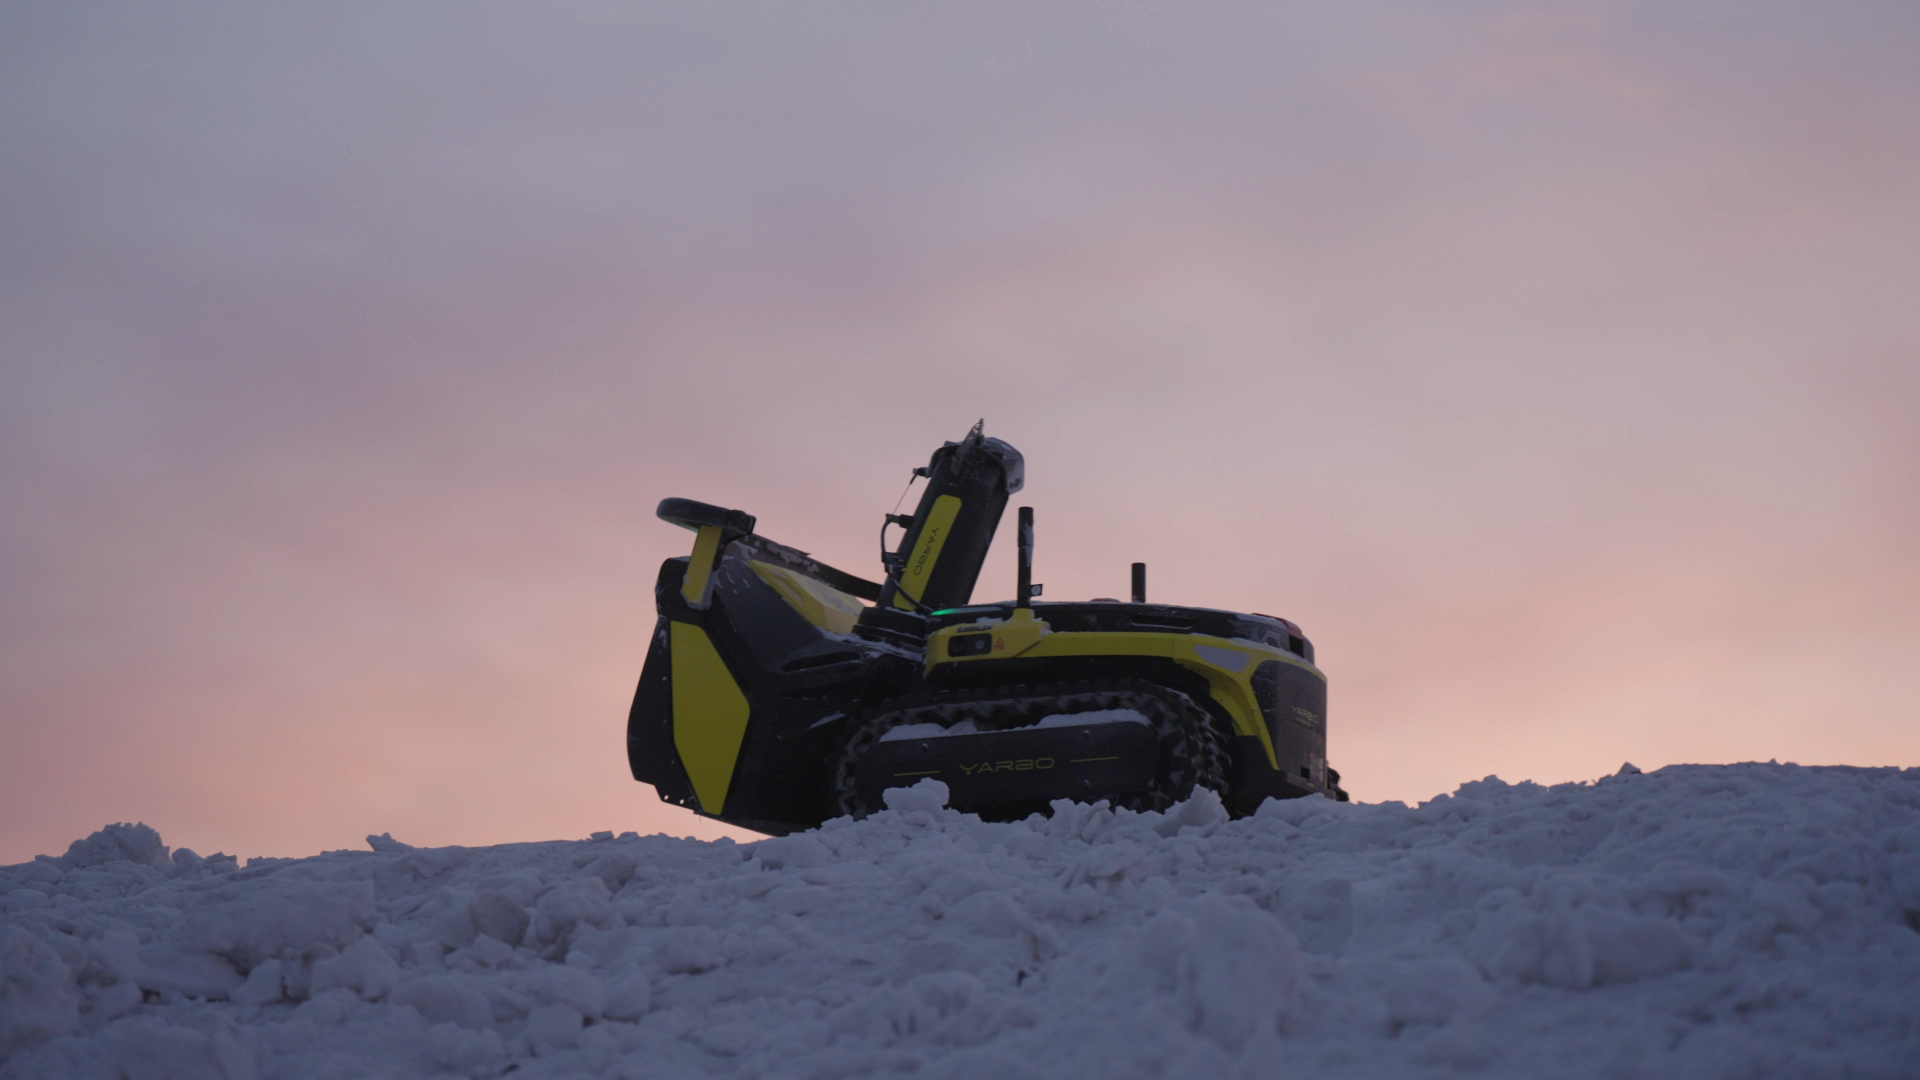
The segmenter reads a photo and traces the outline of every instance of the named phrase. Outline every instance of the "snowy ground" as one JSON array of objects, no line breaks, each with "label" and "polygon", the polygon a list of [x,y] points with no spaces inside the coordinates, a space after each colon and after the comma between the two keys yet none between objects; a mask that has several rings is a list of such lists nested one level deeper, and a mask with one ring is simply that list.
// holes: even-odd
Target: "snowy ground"
[{"label": "snowy ground", "polygon": [[1920,769],[1684,767],[1554,788],[1481,781],[1419,807],[1290,801],[1233,823],[1205,796],[1161,817],[1066,805],[1050,819],[992,826],[941,808],[936,785],[894,794],[890,811],[751,846],[637,836],[474,849],[414,850],[380,837],[369,851],[236,864],[167,850],[144,826],[113,826],[59,857],[0,869],[0,1077],[688,1076],[1025,1078],[1240,1077],[1920,1077]]}]

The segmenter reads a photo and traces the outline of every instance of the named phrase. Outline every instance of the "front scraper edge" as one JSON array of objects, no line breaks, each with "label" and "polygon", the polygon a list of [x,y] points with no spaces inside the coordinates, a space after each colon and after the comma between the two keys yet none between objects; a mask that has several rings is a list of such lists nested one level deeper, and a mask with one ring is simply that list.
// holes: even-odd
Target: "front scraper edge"
[{"label": "front scraper edge", "polygon": [[[944,443],[914,475],[927,481],[913,515],[887,515],[882,530],[882,583],[858,578],[756,534],[753,515],[686,499],[662,500],[657,516],[695,532],[692,554],[664,561],[654,586],[658,618],[628,720],[628,756],[633,778],[653,785],[663,800],[733,825],[777,835],[880,809],[882,791],[931,777],[948,785],[951,806],[993,820],[1019,819],[1062,798],[1158,811],[1207,787],[1238,817],[1266,800],[1317,794],[1347,800],[1326,758],[1326,680],[1300,627],[1277,617],[1146,602],[1144,565],[1134,564],[1132,601],[1034,602],[1032,508],[1020,507],[1015,600],[971,605],[973,588],[1009,498],[1024,486],[1023,456],[976,425],[962,441]],[[906,530],[891,551],[884,540],[889,526]]]}]

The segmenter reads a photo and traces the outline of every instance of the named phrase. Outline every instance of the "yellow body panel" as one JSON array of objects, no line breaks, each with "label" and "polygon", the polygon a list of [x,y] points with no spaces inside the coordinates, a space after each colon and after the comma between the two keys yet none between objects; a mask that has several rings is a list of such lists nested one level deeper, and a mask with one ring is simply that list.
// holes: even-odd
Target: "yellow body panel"
[{"label": "yellow body panel", "polygon": [[1049,624],[1036,618],[1030,608],[1016,608],[1009,619],[997,628],[994,651],[1011,656],[1029,651],[1052,632]]},{"label": "yellow body panel", "polygon": [[946,627],[930,636],[926,655],[929,667],[937,663],[980,663],[1009,658],[1037,659],[1085,656],[1138,656],[1170,659],[1207,679],[1211,695],[1230,715],[1236,734],[1257,738],[1271,767],[1278,769],[1277,756],[1251,684],[1251,675],[1260,663],[1271,660],[1287,663],[1305,669],[1324,681],[1324,674],[1292,654],[1271,647],[1194,634],[1142,632],[1054,632],[1034,637],[1030,646],[1015,651],[1015,639],[1009,635],[1006,649],[975,657],[948,658],[946,640],[954,634],[987,631],[999,633],[1015,624],[1020,614],[1017,610],[1014,618],[1003,622]]},{"label": "yellow body panel", "polygon": [[1194,671],[1206,678],[1211,696],[1225,708],[1233,720],[1236,734],[1255,736],[1264,750],[1270,767],[1278,769],[1277,755],[1259,709],[1257,699],[1248,681],[1202,662],[1176,660],[1184,667]]},{"label": "yellow body panel", "polygon": [[672,729],[675,748],[704,812],[718,816],[722,811],[749,716],[749,703],[702,628],[673,620],[670,625],[672,708]]},{"label": "yellow body panel", "polygon": [[1142,656],[1172,658],[1176,635],[1168,633],[1140,632],[1072,632],[1052,635],[1019,655],[1032,658],[1113,655]]},{"label": "yellow body panel", "polygon": [[943,495],[935,500],[915,547],[898,580],[898,593],[893,604],[903,610],[912,610],[923,594],[930,576],[934,569],[951,527],[962,505],[962,500],[952,495]]},{"label": "yellow body panel", "polygon": [[818,628],[834,634],[851,634],[864,607],[856,597],[832,588],[817,580],[781,567],[753,560],[750,567],[791,606],[801,615]]},{"label": "yellow body panel", "polygon": [[718,560],[720,539],[723,531],[721,527],[708,525],[698,528],[695,544],[683,582],[682,597],[689,606],[702,610],[708,606],[712,584],[713,572]]}]

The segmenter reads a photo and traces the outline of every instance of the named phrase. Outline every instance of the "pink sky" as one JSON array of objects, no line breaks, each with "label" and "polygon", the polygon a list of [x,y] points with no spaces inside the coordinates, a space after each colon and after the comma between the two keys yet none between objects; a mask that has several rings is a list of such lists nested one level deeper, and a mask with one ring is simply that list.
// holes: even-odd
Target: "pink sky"
[{"label": "pink sky", "polygon": [[[593,7],[11,8],[0,15],[0,555],[0,863],[55,852],[111,820],[141,820],[200,852],[298,856],[384,831],[413,844],[484,844],[620,830],[721,835],[627,778],[622,728],[652,620],[651,577],[687,538],[650,513],[669,494],[747,508],[769,536],[876,577],[875,536],[911,468],[978,418],[1026,453],[1047,598],[1118,594],[1132,560],[1149,562],[1155,599],[1283,614],[1305,625],[1331,681],[1330,754],[1358,799],[1417,801],[1489,774],[1551,783],[1688,760],[1920,765],[1920,30],[1910,4],[1433,4],[1290,10],[1222,5]],[[979,596],[1011,595],[1012,557],[999,545]]]}]

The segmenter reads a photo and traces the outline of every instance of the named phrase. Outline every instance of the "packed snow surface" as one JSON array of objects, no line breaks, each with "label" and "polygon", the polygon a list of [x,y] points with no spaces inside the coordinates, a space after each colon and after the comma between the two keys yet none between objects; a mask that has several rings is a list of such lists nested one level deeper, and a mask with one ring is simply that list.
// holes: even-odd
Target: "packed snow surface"
[{"label": "packed snow surface", "polygon": [[248,863],[167,850],[146,826],[111,826],[58,857],[0,869],[0,1076],[174,1078],[470,1076],[1084,1078],[1211,1077],[1920,1077],[1920,769],[1683,766],[1556,788],[1482,780],[1420,806],[1270,801],[1252,818],[1231,822],[1208,792],[1161,815],[1061,803],[1051,817],[994,825],[945,809],[939,784],[891,791],[886,812],[752,845],[602,834],[589,841],[423,850],[373,836],[370,850]]}]

